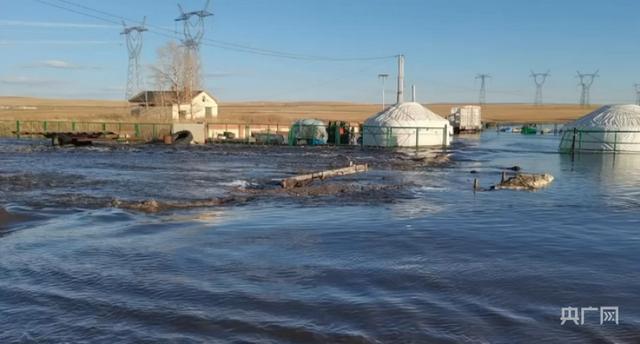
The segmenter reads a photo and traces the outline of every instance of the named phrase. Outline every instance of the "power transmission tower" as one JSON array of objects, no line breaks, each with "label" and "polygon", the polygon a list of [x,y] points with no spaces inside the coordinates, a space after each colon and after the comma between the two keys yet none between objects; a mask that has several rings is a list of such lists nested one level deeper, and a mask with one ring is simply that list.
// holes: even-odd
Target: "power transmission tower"
[{"label": "power transmission tower", "polygon": [[534,104],[537,105],[542,105],[543,103],[543,86],[546,81],[546,79],[550,76],[550,72],[548,71],[545,73],[536,73],[532,71],[530,76],[533,78],[535,85],[536,83],[536,91],[534,100]]},{"label": "power transmission tower", "polygon": [[126,92],[126,100],[131,99],[135,94],[141,90],[142,80],[142,74],[140,71],[139,59],[143,44],[143,32],[148,31],[145,26],[146,16],[143,20],[142,25],[128,27],[123,20],[124,31],[120,35],[124,35],[126,40],[128,52],[128,70]]},{"label": "power transmission tower", "polygon": [[492,77],[488,74],[478,74],[475,79],[479,79],[481,80],[481,84],[479,96],[479,104],[485,104],[486,102],[486,80]]},{"label": "power transmission tower", "polygon": [[581,91],[580,104],[582,106],[590,106],[590,88],[594,82],[595,78],[599,76],[598,73],[598,69],[595,73],[587,74],[580,73],[580,71],[577,72],[577,76],[580,80]]},{"label": "power transmission tower", "polygon": [[205,18],[214,15],[208,9],[211,0],[207,0],[203,10],[187,12],[185,12],[180,4],[177,5],[182,15],[175,19],[176,22],[182,22],[183,26],[183,38],[182,43],[185,48],[185,61],[186,63],[185,78],[187,82],[185,86],[191,88],[185,93],[190,96],[195,86],[199,83],[200,71],[201,65],[199,53],[200,47],[205,31]]},{"label": "power transmission tower", "polygon": [[640,84],[636,83],[635,85],[634,83],[634,87],[636,95],[636,105],[640,105]]}]

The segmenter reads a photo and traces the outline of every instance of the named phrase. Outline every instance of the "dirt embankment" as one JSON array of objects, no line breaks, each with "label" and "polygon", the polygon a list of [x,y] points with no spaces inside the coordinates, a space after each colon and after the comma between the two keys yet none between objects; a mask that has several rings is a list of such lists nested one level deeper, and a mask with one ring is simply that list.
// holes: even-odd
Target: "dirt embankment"
[{"label": "dirt embankment", "polygon": [[[170,109],[153,109],[145,116],[132,116],[129,105],[123,101],[42,99],[17,97],[0,97],[0,120],[64,120],[97,121],[150,122],[169,122]],[[225,123],[276,123],[287,124],[299,118],[316,118],[324,120],[339,120],[351,122],[362,122],[368,117],[380,110],[380,105],[337,102],[224,102],[220,105],[219,116],[214,122]],[[589,112],[597,107],[584,108],[577,105],[555,104],[540,106],[525,104],[488,104],[483,107],[483,120],[489,122],[516,122],[559,123],[573,120]],[[462,104],[426,104],[431,110],[442,116],[448,115],[452,106],[457,106]]]}]

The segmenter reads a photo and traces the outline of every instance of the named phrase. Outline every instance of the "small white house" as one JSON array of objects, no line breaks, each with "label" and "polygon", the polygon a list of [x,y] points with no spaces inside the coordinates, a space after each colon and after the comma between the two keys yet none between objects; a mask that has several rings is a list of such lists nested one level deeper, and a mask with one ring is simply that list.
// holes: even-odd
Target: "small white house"
[{"label": "small white house", "polygon": [[171,116],[174,121],[185,120],[201,120],[212,119],[218,116],[218,103],[217,99],[207,92],[202,90],[192,92],[189,98],[191,103],[179,103],[177,99],[182,97],[178,97],[177,93],[173,91],[144,91],[131,98],[128,102],[136,104],[140,107],[171,107]]}]

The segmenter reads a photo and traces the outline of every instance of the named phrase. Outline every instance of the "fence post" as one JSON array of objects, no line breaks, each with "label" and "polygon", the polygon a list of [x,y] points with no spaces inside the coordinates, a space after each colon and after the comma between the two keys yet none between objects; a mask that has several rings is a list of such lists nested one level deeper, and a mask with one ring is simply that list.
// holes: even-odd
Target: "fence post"
[{"label": "fence post", "polygon": [[72,132],[75,132],[76,130],[76,123],[74,120],[72,123]]},{"label": "fence post", "polygon": [[[152,126],[152,131],[153,139],[157,139],[157,125],[154,123]],[[208,133],[208,123],[207,125],[207,135]]]},{"label": "fence post", "polygon": [[138,123],[135,123],[134,126],[135,137],[137,138],[140,137],[140,128]]},{"label": "fence post", "polygon": [[577,129],[578,128],[574,128],[573,130],[573,134],[571,148],[572,160],[573,160],[575,153],[575,145]]},{"label": "fence post", "polygon": [[16,122],[16,138],[19,139],[20,139],[20,122],[18,119]]},{"label": "fence post", "polygon": [[46,132],[44,133],[48,132],[48,123],[49,122],[45,121],[43,123],[43,132]]},{"label": "fence post", "polygon": [[416,128],[416,150],[419,146],[419,132],[420,128]]},{"label": "fence post", "polygon": [[614,154],[616,153],[617,143],[617,133],[619,132],[615,131],[614,134],[614,148],[613,150]]},{"label": "fence post", "polygon": [[334,127],[334,135],[335,145],[340,145],[340,128],[338,124],[338,122],[334,122],[336,123]]},{"label": "fence post", "polygon": [[445,124],[443,130],[443,146],[447,146],[448,130],[448,125]]},{"label": "fence post", "polygon": [[106,123],[102,123],[102,131],[105,132],[106,132]]}]

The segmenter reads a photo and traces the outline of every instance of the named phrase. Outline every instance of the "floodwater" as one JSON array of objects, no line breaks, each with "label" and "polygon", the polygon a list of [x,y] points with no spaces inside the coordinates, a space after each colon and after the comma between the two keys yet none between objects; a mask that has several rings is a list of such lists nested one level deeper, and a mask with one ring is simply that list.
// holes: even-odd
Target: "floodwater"
[{"label": "floodwater", "polygon": [[[640,155],[584,155],[572,157],[556,154],[558,137],[487,133],[457,139],[449,151],[451,162],[434,166],[413,158],[411,149],[402,153],[354,148],[326,148],[213,146],[176,149],[164,146],[53,148],[39,141],[0,140],[0,228],[0,343],[553,343],[640,343]],[[272,179],[345,164],[349,161],[371,163],[371,172],[330,180],[339,188],[301,195],[273,192]],[[556,177],[551,187],[537,192],[498,191],[473,193],[472,182],[477,177],[485,188],[499,180],[502,169],[517,165],[530,172],[548,172]],[[584,325],[561,324],[561,307],[619,306],[619,324],[601,324],[598,311],[587,311]],[[149,211],[125,206],[154,199],[165,207]],[[219,204],[203,201],[231,196],[233,201]]]}]

